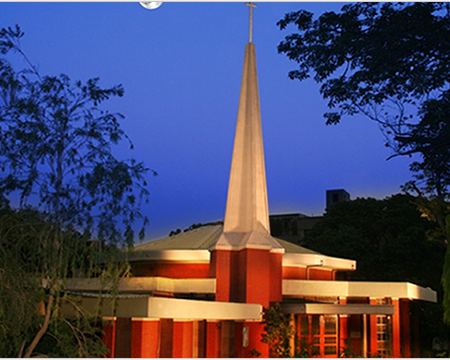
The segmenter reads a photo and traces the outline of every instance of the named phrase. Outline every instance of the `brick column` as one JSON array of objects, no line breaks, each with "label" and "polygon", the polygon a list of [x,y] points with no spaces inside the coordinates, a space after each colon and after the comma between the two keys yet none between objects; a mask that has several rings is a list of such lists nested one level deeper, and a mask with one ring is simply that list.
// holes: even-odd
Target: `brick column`
[{"label": "brick column", "polygon": [[392,299],[392,303],[394,306],[394,313],[392,316],[392,337],[393,357],[396,358],[400,358],[401,356],[401,342],[400,335],[401,331],[400,314],[400,304],[399,299]]}]

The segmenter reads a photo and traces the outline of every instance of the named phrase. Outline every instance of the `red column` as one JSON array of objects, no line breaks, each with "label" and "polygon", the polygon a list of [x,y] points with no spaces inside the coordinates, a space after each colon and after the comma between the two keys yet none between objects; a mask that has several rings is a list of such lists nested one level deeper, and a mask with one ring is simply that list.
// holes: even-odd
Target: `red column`
[{"label": "red column", "polygon": [[174,324],[173,319],[160,319],[160,329],[159,333],[160,338],[159,345],[159,356],[163,358],[170,358],[174,357],[173,354],[173,330]]},{"label": "red column", "polygon": [[412,321],[413,343],[413,348],[412,352],[413,352],[412,356],[415,357],[421,357],[420,354],[420,327],[419,318],[420,308],[418,303],[413,301],[410,305],[412,306]]},{"label": "red column", "polygon": [[159,357],[159,350],[158,352],[159,344],[159,320],[136,319],[132,319],[132,327],[131,350],[131,358],[155,358]]},{"label": "red column", "polygon": [[214,321],[208,321],[206,325],[206,358],[220,358],[220,332],[219,323]]},{"label": "red column", "polygon": [[[378,353],[377,330],[377,315],[370,315],[369,318],[369,324],[370,322],[369,329],[369,352],[372,357]],[[370,300],[370,304],[372,305],[376,305],[377,303],[376,299],[371,298]]]},{"label": "red column", "polygon": [[282,260],[283,254],[279,253],[269,253],[271,267],[270,268],[270,278],[272,279],[270,282],[270,302],[282,302]]},{"label": "red column", "polygon": [[231,251],[220,250],[212,251],[211,255],[210,276],[216,278],[216,301],[230,302],[231,292]]},{"label": "red column", "polygon": [[234,322],[234,352],[233,357],[236,358],[244,358],[249,356],[245,356],[245,350],[243,346],[243,335],[244,323],[242,322]]},{"label": "red column", "polygon": [[272,303],[282,301],[282,254],[272,253],[268,250],[252,249],[244,249],[239,251],[231,251],[217,250],[212,252],[211,259],[211,276],[216,278],[216,301],[249,303],[260,304],[267,308]]},{"label": "red column", "polygon": [[175,358],[192,358],[193,350],[193,325],[192,321],[174,321],[173,326],[173,343],[172,341],[173,351],[172,356]]},{"label": "red column", "polygon": [[392,316],[392,335],[393,357],[395,358],[399,358],[401,357],[401,353],[400,330],[400,312],[399,299],[392,299],[392,303],[394,306],[394,313]]},{"label": "red column", "polygon": [[400,319],[401,321],[401,345],[402,353],[403,357],[407,358],[411,358],[411,341],[410,322],[409,305],[410,303],[408,299],[402,299],[400,303],[400,307],[401,315]]},{"label": "red column", "polygon": [[[348,344],[348,315],[340,315],[339,318],[339,356],[343,351],[343,350],[347,348]],[[339,304],[347,304],[347,299],[345,298],[340,298],[339,300]]]},{"label": "red column", "polygon": [[244,249],[239,252],[238,271],[233,278],[232,281],[238,284],[237,291],[238,293],[235,301],[247,303],[260,304],[267,308],[271,303],[282,302],[282,254],[275,253],[271,253],[267,250],[251,249]]},{"label": "red column", "polygon": [[234,280],[239,281],[240,285],[239,289],[241,293],[240,296],[242,302],[258,304],[268,307],[270,303],[270,281],[278,281],[275,279],[270,279],[270,253],[266,250],[248,249],[240,250],[240,266],[241,272],[246,274]]},{"label": "red column", "polygon": [[102,337],[103,342],[107,348],[108,348],[109,352],[106,356],[107,357],[114,357],[115,347],[115,342],[116,324],[115,319],[107,318],[109,319],[102,319],[106,322],[103,326],[103,331],[104,333]]}]

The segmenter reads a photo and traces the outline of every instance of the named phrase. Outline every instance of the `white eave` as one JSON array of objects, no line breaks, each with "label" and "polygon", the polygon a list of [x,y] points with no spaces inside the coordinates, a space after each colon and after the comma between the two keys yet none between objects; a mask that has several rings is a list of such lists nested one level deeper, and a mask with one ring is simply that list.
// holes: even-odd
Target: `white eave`
[{"label": "white eave", "polygon": [[289,314],[317,314],[324,315],[328,314],[337,315],[360,315],[364,314],[377,315],[392,315],[395,311],[394,305],[380,305],[358,304],[327,304],[315,303],[295,304],[291,304],[282,304],[282,312]]},{"label": "white eave", "polygon": [[195,250],[159,250],[141,251],[137,251],[133,253],[130,259],[132,261],[143,261],[147,260],[160,261],[171,261],[193,263],[209,263],[210,259],[210,250],[197,249]]},{"label": "white eave", "polygon": [[317,267],[317,268],[321,267],[334,270],[347,271],[351,271],[356,270],[356,261],[328,256],[320,254],[306,254],[292,253],[288,253],[283,255],[283,266]]},{"label": "white eave", "polygon": [[[104,298],[101,305],[101,309],[103,317],[109,317],[113,316],[122,317],[148,319],[175,319],[175,321],[210,320],[261,321],[263,308],[258,304],[245,304],[208,301],[177,299],[147,296],[119,296],[117,299],[117,308],[115,314],[113,314],[111,305],[112,299],[108,297]],[[94,311],[98,305],[98,298],[87,294],[82,297],[82,302],[81,306],[89,311]],[[75,316],[76,313],[71,305],[65,304],[62,311],[68,316]]]},{"label": "white eave", "polygon": [[[216,278],[200,279],[175,279],[160,277],[132,277],[121,280],[118,286],[119,293],[149,294],[153,292],[173,293],[182,294],[196,293],[201,294],[215,294],[216,288]],[[73,292],[98,292],[101,290],[107,292],[111,290],[111,286],[102,286],[101,281],[97,278],[72,278],[67,280],[66,289]]]},{"label": "white eave", "polygon": [[283,296],[302,297],[308,296],[329,297],[358,297],[381,298],[389,297],[392,298],[416,300],[421,300],[431,302],[437,302],[437,293],[429,288],[424,288],[414,284],[406,282],[371,282],[349,281],[334,281],[300,280],[283,280]]}]

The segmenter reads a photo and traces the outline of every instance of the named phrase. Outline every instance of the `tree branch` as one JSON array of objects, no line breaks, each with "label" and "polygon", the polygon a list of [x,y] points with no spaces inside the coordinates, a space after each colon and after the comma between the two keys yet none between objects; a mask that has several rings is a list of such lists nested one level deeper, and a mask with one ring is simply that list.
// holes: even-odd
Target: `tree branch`
[{"label": "tree branch", "polygon": [[41,328],[36,335],[28,348],[24,356],[24,358],[29,358],[39,342],[46,332],[48,328],[50,320],[51,314],[51,310],[54,300],[54,296],[50,295],[46,310],[46,314],[44,320],[44,322]]}]

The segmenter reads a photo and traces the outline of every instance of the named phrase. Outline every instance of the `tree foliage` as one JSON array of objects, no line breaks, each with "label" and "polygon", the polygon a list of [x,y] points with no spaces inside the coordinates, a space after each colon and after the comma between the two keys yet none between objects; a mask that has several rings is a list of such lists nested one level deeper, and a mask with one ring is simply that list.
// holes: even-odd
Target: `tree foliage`
[{"label": "tree foliage", "polygon": [[[327,124],[337,124],[346,116],[362,114],[378,123],[386,139],[386,145],[393,150],[393,156],[415,156],[410,165],[414,178],[402,187],[406,193],[418,196],[417,203],[425,215],[440,226],[435,235],[449,244],[450,236],[446,227],[446,219],[450,214],[450,120],[450,5],[446,3],[418,2],[414,3],[360,3],[345,4],[339,13],[327,12],[315,19],[312,13],[303,10],[286,14],[277,24],[283,30],[292,25],[297,29],[291,34],[287,35],[278,47],[279,52],[285,54],[292,60],[298,63],[298,69],[289,72],[290,79],[304,80],[311,76],[321,85],[320,92],[327,101],[330,111],[324,114]],[[443,276],[442,280],[446,293],[450,294],[450,277]],[[450,322],[450,295],[444,305],[448,308],[446,319]]]},{"label": "tree foliage", "polygon": [[407,195],[399,194],[380,200],[371,198],[360,198],[350,201],[336,203],[328,209],[322,221],[306,234],[304,246],[332,256],[357,260],[357,269],[351,275],[353,279],[377,281],[409,281],[425,287],[440,289],[439,275],[442,271],[442,266],[444,259],[445,244],[428,240],[435,230],[436,226],[423,217],[414,203],[415,198]]},{"label": "tree foliage", "polygon": [[[119,125],[124,116],[104,110],[103,103],[112,97],[123,96],[124,91],[121,85],[108,88],[101,87],[97,77],[84,82],[71,80],[69,76],[63,74],[56,76],[39,74],[20,46],[20,40],[24,35],[20,27],[0,29],[0,298],[0,355],[8,357],[44,355],[64,357],[85,356],[100,356],[105,351],[96,327],[99,313],[89,314],[78,307],[76,297],[66,291],[65,279],[78,275],[93,276],[115,283],[126,273],[127,265],[121,262],[121,251],[133,245],[135,221],[142,220],[142,230],[148,221],[140,209],[142,201],[147,201],[148,193],[145,175],[148,170],[144,164],[133,159],[122,160],[113,155],[113,146],[124,140],[133,145]],[[61,311],[65,303],[76,309],[77,318],[67,319]],[[17,70],[13,65],[14,53],[26,62],[25,68]],[[18,209],[10,208],[9,202],[17,204]]]},{"label": "tree foliage", "polygon": [[65,292],[64,279],[86,268],[87,263],[96,263],[97,246],[74,231],[61,232],[58,225],[48,220],[44,214],[32,209],[15,210],[4,206],[0,211],[0,357],[27,357],[40,355],[62,357],[100,356],[107,351],[102,344],[98,326],[96,322],[99,314],[90,314],[78,308],[76,319],[70,319],[63,317],[61,312],[64,305],[74,306],[77,298]]},{"label": "tree foliage", "polygon": [[[15,192],[19,197],[21,206],[37,200],[39,208],[53,215],[56,222],[62,225],[70,224],[78,229],[87,229],[100,239],[132,242],[133,234],[132,223],[139,218],[147,219],[139,210],[139,200],[148,195],[144,174],[147,170],[143,163],[131,159],[127,161],[117,159],[113,154],[111,147],[123,139],[129,140],[120,126],[123,115],[109,112],[99,107],[103,102],[114,96],[123,96],[124,91],[121,85],[108,88],[100,87],[98,78],[90,79],[84,83],[80,81],[72,81],[67,75],[51,76],[40,76],[32,67],[17,72],[4,57],[0,63],[0,71],[2,75],[0,113],[0,152],[1,166],[0,191],[6,196]],[[0,53],[7,55],[12,51],[21,52],[19,40],[24,35],[18,27],[14,29],[3,29],[0,33]]]},{"label": "tree foliage", "polygon": [[294,330],[290,322],[290,315],[282,313],[280,304],[278,303],[264,310],[263,322],[264,326],[264,330],[261,341],[269,345],[269,357],[274,358],[282,358],[291,357],[291,346],[290,342],[294,335]]}]

